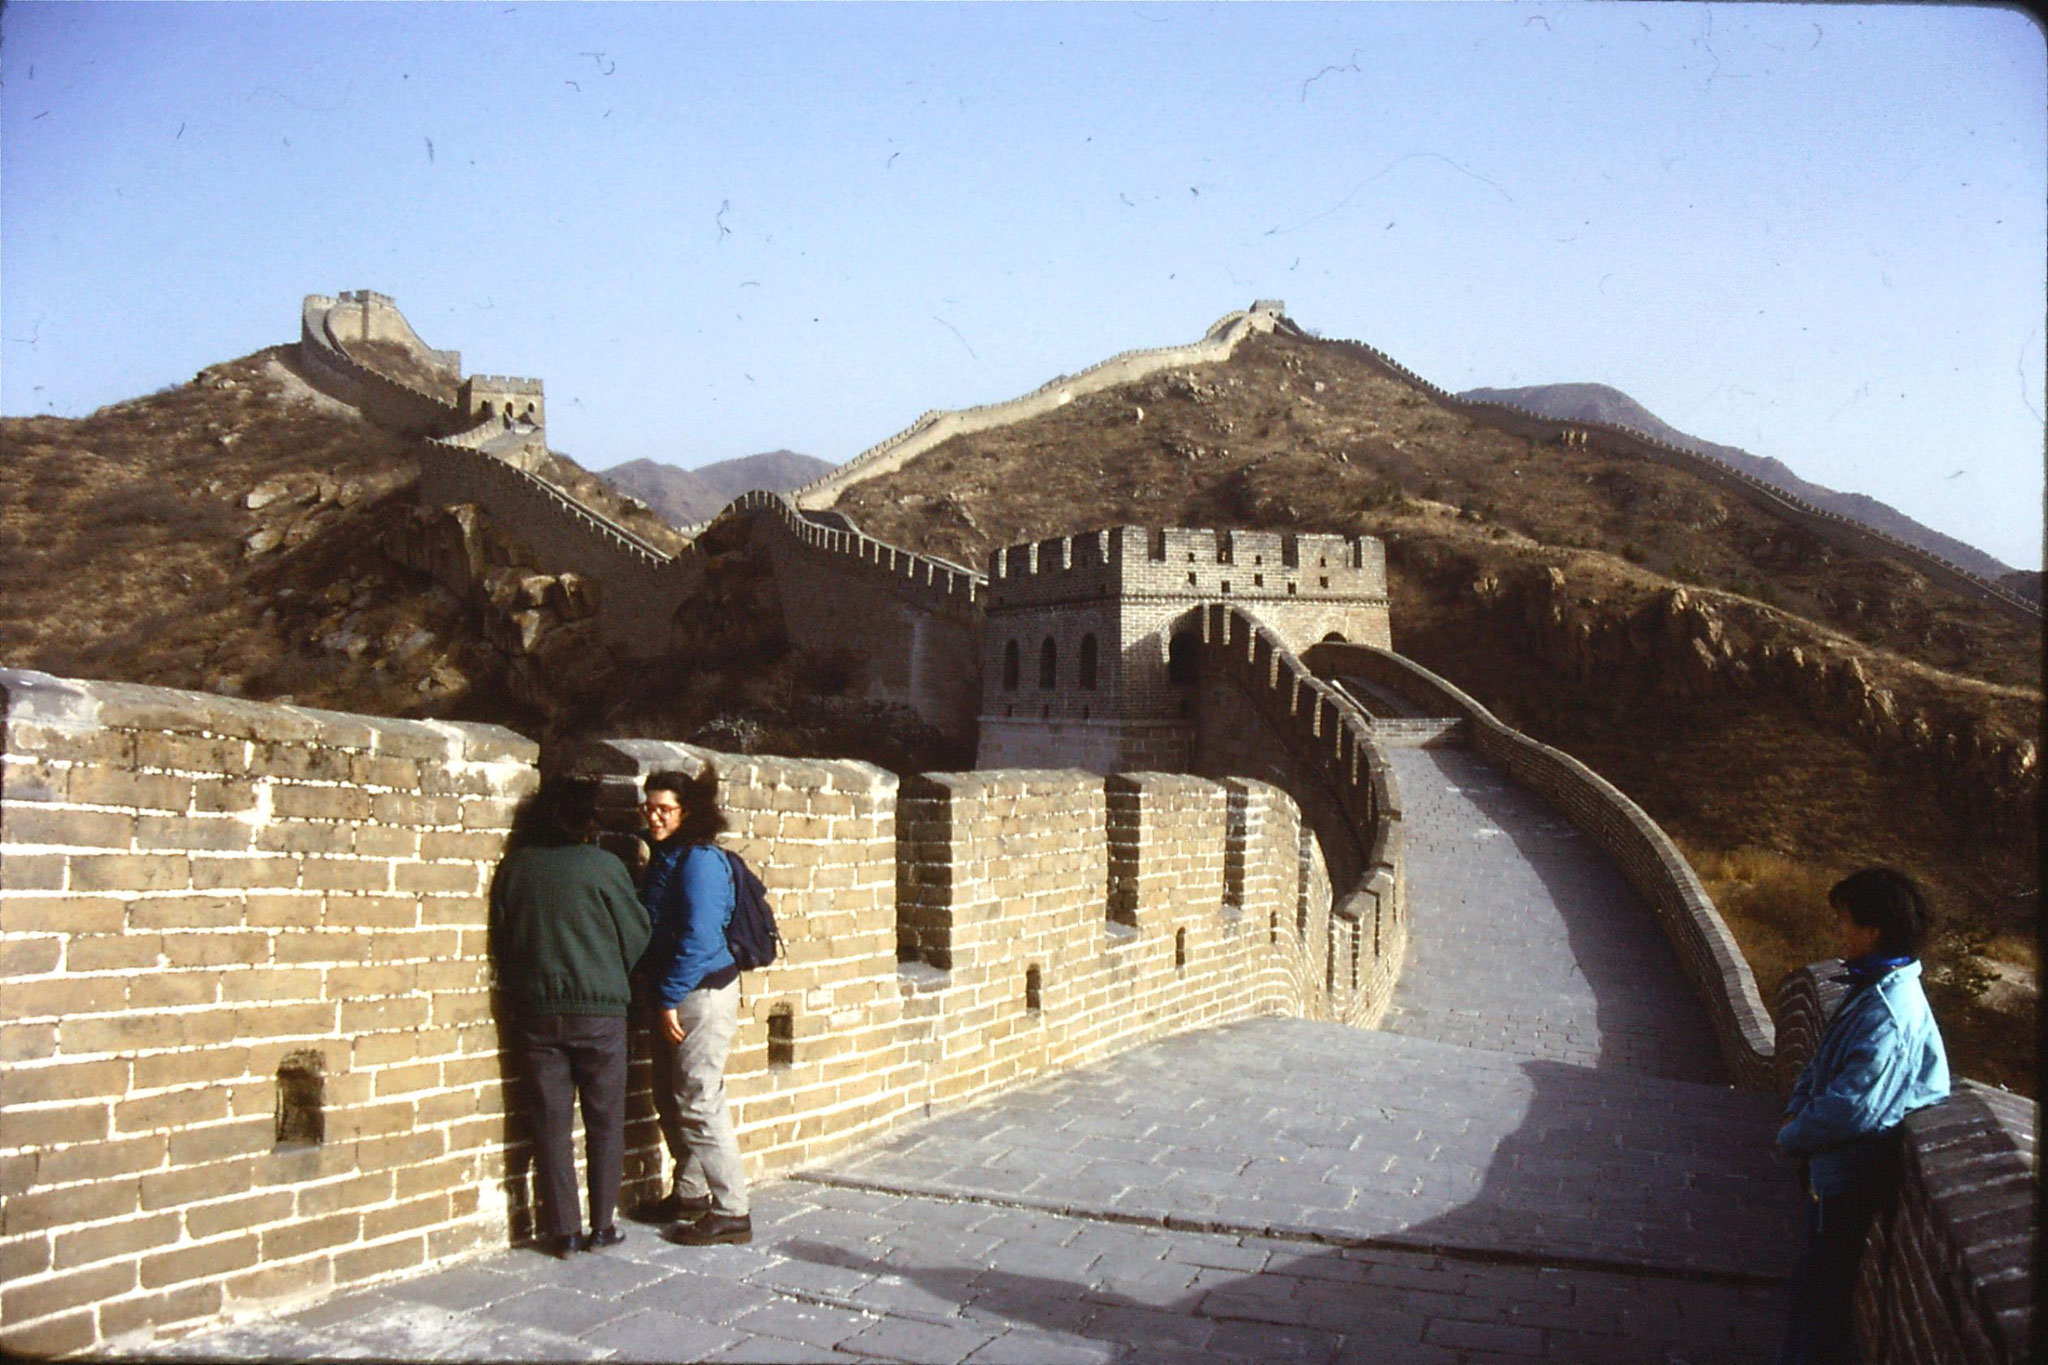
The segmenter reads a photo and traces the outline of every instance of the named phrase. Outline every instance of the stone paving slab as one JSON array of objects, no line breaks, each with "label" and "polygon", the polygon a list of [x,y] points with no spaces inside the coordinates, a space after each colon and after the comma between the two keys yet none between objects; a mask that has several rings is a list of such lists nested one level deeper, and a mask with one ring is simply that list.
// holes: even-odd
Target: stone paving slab
[{"label": "stone paving slab", "polygon": [[[873,1188],[1016,1204],[1044,1212],[1237,1231],[1277,1231],[1335,1242],[1363,1240],[1570,1263],[1758,1277],[1787,1274],[1797,1205],[1791,1169],[1769,1153],[1776,1099],[1721,1087],[1455,1047],[1430,1040],[1295,1020],[1261,1019],[1171,1039],[920,1125],[819,1173],[817,1178]],[[1090,1159],[1088,1147],[1111,1127],[1126,1135],[1112,1157]]]},{"label": "stone paving slab", "polygon": [[1413,910],[1410,951],[1382,1029],[1474,1048],[1696,1081],[1725,1080],[1710,1024],[1654,918],[1601,850],[1569,821],[1466,749],[1395,749],[1388,754],[1402,797],[1407,895]]},{"label": "stone paving slab", "polygon": [[[750,1248],[678,1248],[637,1227],[622,1246],[562,1263],[527,1250],[506,1251],[259,1323],[205,1332],[140,1354],[179,1359],[918,1361],[988,1365],[1171,1361],[1208,1365],[1285,1360],[1453,1365],[1508,1359],[1576,1365],[1607,1360],[1682,1365],[1761,1358],[1777,1336],[1778,1288],[1567,1268],[1507,1265],[1394,1249],[1328,1247],[1286,1238],[1200,1233],[784,1180],[756,1190],[757,1240]],[[927,1223],[993,1238],[996,1255],[961,1255],[958,1244],[934,1243],[919,1254],[903,1254]],[[851,1293],[779,1289],[823,1269],[864,1285]],[[532,1326],[525,1306],[574,1306],[550,1327]],[[872,1232],[849,1231],[846,1212],[870,1214]],[[626,1277],[592,1272],[597,1262],[629,1268]],[[439,1306],[475,1292],[469,1308]]]}]

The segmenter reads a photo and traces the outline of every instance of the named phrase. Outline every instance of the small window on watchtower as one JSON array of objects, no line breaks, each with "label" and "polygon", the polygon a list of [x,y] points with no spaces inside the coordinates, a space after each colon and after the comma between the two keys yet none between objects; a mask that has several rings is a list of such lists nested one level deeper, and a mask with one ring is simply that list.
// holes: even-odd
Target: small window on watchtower
[{"label": "small window on watchtower", "polygon": [[1042,972],[1040,966],[1032,965],[1027,968],[1025,983],[1025,1004],[1027,1011],[1035,1013],[1041,1012],[1043,1007],[1042,990]]},{"label": "small window on watchtower", "polygon": [[1097,638],[1092,632],[1083,636],[1079,647],[1078,674],[1079,687],[1084,690],[1095,690],[1097,683],[1098,649]]},{"label": "small window on watchtower", "polygon": [[774,1006],[767,1019],[767,1038],[768,1062],[771,1069],[785,1069],[793,1065],[795,1046],[792,1008],[786,1004]]},{"label": "small window on watchtower", "polygon": [[1054,688],[1057,683],[1057,672],[1058,652],[1055,640],[1049,636],[1044,640],[1041,648],[1039,666],[1039,689],[1046,690]]},{"label": "small window on watchtower", "polygon": [[1005,691],[1013,691],[1018,688],[1020,675],[1020,653],[1017,641],[1013,639],[1006,643],[1003,660],[1002,685]]},{"label": "small window on watchtower", "polygon": [[1176,930],[1175,939],[1175,969],[1180,972],[1185,972],[1188,960],[1188,948],[1187,931],[1184,927]]},{"label": "small window on watchtower", "polygon": [[313,1146],[324,1142],[324,1056],[319,1051],[290,1052],[283,1058],[277,1073],[276,1109],[276,1143],[280,1146]]}]

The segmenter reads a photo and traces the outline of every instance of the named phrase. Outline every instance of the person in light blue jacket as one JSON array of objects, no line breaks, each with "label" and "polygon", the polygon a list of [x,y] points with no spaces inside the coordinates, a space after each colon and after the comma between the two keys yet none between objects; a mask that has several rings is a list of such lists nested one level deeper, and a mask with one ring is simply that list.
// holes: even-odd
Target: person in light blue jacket
[{"label": "person in light blue jacket", "polygon": [[1851,1311],[1863,1247],[1873,1215],[1896,1194],[1899,1125],[1908,1113],[1948,1098],[1950,1078],[1943,1042],[1923,991],[1919,960],[1932,921],[1927,901],[1911,879],[1891,868],[1872,866],[1843,879],[1828,894],[1850,991],[1836,1010],[1788,1099],[1776,1142],[1782,1151],[1803,1161],[1808,1192],[1806,1245],[1792,1283],[1791,1313],[1779,1365],[1856,1361]]}]

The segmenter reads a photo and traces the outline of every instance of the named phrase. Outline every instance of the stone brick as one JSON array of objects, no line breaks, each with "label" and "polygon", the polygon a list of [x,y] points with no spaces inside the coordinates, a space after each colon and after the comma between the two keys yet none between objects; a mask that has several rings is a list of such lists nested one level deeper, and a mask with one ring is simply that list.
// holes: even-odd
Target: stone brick
[{"label": "stone brick", "polygon": [[351,755],[350,768],[350,780],[361,786],[412,789],[418,786],[420,770],[418,762],[414,759],[365,754]]},{"label": "stone brick", "polygon": [[137,1265],[133,1260],[54,1275],[40,1280],[0,1287],[0,1319],[12,1324],[47,1316],[114,1297],[132,1290],[137,1285]]},{"label": "stone brick", "polygon": [[191,801],[193,784],[189,779],[167,775],[140,773],[107,767],[82,767],[72,770],[69,787],[70,799],[80,804],[127,807],[135,809],[176,813],[188,810]]},{"label": "stone brick", "polygon": [[[6,1104],[10,1106],[76,1099],[87,1096],[113,1096],[126,1092],[130,1077],[130,1065],[125,1059],[82,1062],[59,1062],[48,1065],[11,1067],[0,1085],[4,1090]],[[18,987],[8,986],[9,993]]]},{"label": "stone brick", "polygon": [[0,941],[0,979],[15,980],[56,971],[64,955],[65,940],[54,935]]},{"label": "stone brick", "polygon": [[419,1264],[425,1259],[426,1246],[424,1237],[413,1235],[395,1241],[357,1249],[337,1254],[334,1261],[337,1280],[347,1282],[384,1274]]},{"label": "stone brick", "polygon": [[289,1219],[293,1212],[294,1196],[290,1190],[270,1190],[218,1202],[188,1206],[184,1212],[185,1226],[193,1238],[203,1239],[244,1228],[254,1229]]},{"label": "stone brick", "polygon": [[180,1215],[169,1211],[150,1215],[139,1215],[68,1232],[59,1232],[54,1240],[55,1269],[63,1270],[115,1260],[176,1242],[180,1234]]},{"label": "stone brick", "polygon": [[77,1056],[102,1053],[150,1051],[177,1048],[185,1042],[186,1022],[182,1015],[148,1012],[89,1018],[66,1018],[56,1025],[58,1047],[65,1056]]},{"label": "stone brick", "polygon": [[246,970],[226,971],[219,974],[219,1001],[224,1004],[315,999],[319,997],[322,974],[317,968],[286,968],[264,963]]},{"label": "stone brick", "polygon": [[55,761],[31,759],[25,756],[18,758],[9,758],[0,777],[0,786],[8,803],[29,802],[65,803],[68,797],[69,767]]},{"label": "stone brick", "polygon": [[10,892],[61,891],[65,890],[68,858],[65,854],[29,854],[10,852],[0,859],[0,889]]},{"label": "stone brick", "polygon": [[257,745],[250,767],[251,771],[276,778],[323,782],[344,782],[350,779],[350,756],[347,752],[298,744],[269,743]]},{"label": "stone brick", "polygon": [[122,978],[61,976],[38,979],[9,981],[0,996],[0,1019],[57,1018],[99,1010],[120,1008],[124,995]]},{"label": "stone brick", "polygon": [[259,1252],[258,1237],[251,1232],[198,1245],[157,1252],[142,1258],[139,1278],[143,1287],[154,1289],[198,1279],[215,1277],[254,1265]]},{"label": "stone brick", "polygon": [[361,1139],[357,1144],[357,1154],[361,1168],[366,1171],[378,1171],[409,1166],[435,1159],[446,1154],[449,1138],[438,1130],[417,1130],[395,1133],[387,1136]]},{"label": "stone brick", "polygon": [[274,963],[310,963],[359,962],[369,959],[372,938],[369,934],[323,930],[319,932],[281,934],[271,943]]},{"label": "stone brick", "polygon": [[194,779],[192,810],[201,813],[245,813],[254,809],[257,801],[255,784],[249,781],[230,779],[216,780],[203,775]]},{"label": "stone brick", "polygon": [[129,924],[133,929],[214,929],[239,927],[242,919],[242,906],[239,900],[231,896],[214,895],[194,896],[143,897],[130,903]]},{"label": "stone brick", "polygon": [[[316,893],[292,894],[277,893],[249,895],[245,903],[244,922],[252,927],[299,929],[313,928],[321,923],[324,898]],[[294,864],[293,878],[296,883],[297,870]]]},{"label": "stone brick", "polygon": [[419,841],[419,857],[431,861],[495,862],[504,853],[504,838],[501,834],[470,831],[431,831],[421,834]]},{"label": "stone brick", "polygon": [[179,1129],[228,1118],[228,1095],[224,1087],[209,1085],[120,1101],[114,1104],[114,1124],[117,1131],[128,1133]]},{"label": "stone brick", "polygon": [[398,863],[391,884],[394,891],[410,893],[449,893],[476,894],[483,885],[480,869],[475,865],[463,863]]},{"label": "stone brick", "polygon": [[232,815],[197,815],[157,816],[143,815],[136,820],[134,833],[137,847],[154,850],[175,849],[218,851],[245,849],[250,846],[252,830],[247,823]]},{"label": "stone brick", "polygon": [[376,892],[392,889],[393,864],[380,860],[313,857],[305,860],[302,870],[302,885],[308,889],[364,891]]},{"label": "stone brick", "polygon": [[43,1147],[55,1144],[98,1141],[108,1135],[108,1106],[103,1102],[77,1104],[45,1108],[29,1108],[13,1105],[11,1101],[9,1107],[0,1110],[0,1147],[17,1148]]},{"label": "stone brick", "polygon": [[232,889],[243,890],[295,888],[299,883],[300,859],[293,857],[259,856],[236,858],[197,857],[192,860],[192,885],[197,890]]},{"label": "stone brick", "polygon": [[171,1132],[169,1160],[175,1166],[199,1165],[257,1153],[268,1149],[275,1140],[275,1123],[266,1119],[239,1119],[204,1127]]},{"label": "stone brick", "polygon": [[[323,912],[323,921],[337,927],[379,929],[412,929],[419,923],[420,903],[417,897],[402,895],[341,894],[329,897]],[[375,960],[397,957],[415,956],[409,935],[378,934],[372,945],[371,957]]]},{"label": "stone brick", "polygon": [[147,1327],[169,1326],[212,1317],[222,1309],[223,1286],[213,1283],[185,1285],[162,1293],[138,1295],[103,1304],[98,1312],[102,1338],[110,1338]]},{"label": "stone brick", "polygon": [[370,794],[354,786],[322,787],[289,785],[277,787],[273,797],[273,809],[278,816],[291,819],[358,821],[370,818],[372,801]]},{"label": "stone brick", "polygon": [[130,1217],[139,1209],[140,1183],[133,1177],[98,1181],[58,1188],[37,1188],[8,1198],[6,1206],[6,1228],[8,1236],[53,1229],[71,1227],[90,1222]]},{"label": "stone brick", "polygon": [[169,769],[207,774],[236,774],[247,770],[248,746],[244,740],[161,733],[145,733],[137,736],[135,742],[135,763],[137,767]]},{"label": "stone brick", "polygon": [[4,1345],[9,1353],[31,1358],[62,1356],[84,1351],[97,1342],[96,1314],[88,1309],[31,1322],[20,1322],[10,1317],[0,1321],[0,1345]]},{"label": "stone brick", "polygon": [[39,1060],[56,1054],[57,1027],[55,1023],[39,1022],[35,1023],[0,1023],[0,1062],[10,1063]]},{"label": "stone brick", "polygon": [[143,1176],[140,1183],[141,1207],[149,1210],[180,1207],[239,1194],[252,1188],[258,1158],[245,1156],[240,1158],[201,1165],[182,1166]]},{"label": "stone brick", "polygon": [[353,850],[353,826],[339,823],[292,820],[276,820],[257,829],[252,844],[261,851],[317,855],[347,855]]},{"label": "stone brick", "polygon": [[238,965],[260,965],[269,961],[271,936],[261,932],[215,932],[202,933],[174,933],[165,935],[163,940],[166,963],[171,968],[202,966]]},{"label": "stone brick", "polygon": [[131,932],[123,934],[92,934],[73,937],[65,946],[64,952],[67,969],[74,972],[89,972],[153,968],[159,965],[162,957],[162,937],[161,933]]},{"label": "stone brick", "polygon": [[167,1140],[160,1133],[70,1146],[38,1154],[37,1178],[40,1184],[56,1186],[89,1180],[100,1180],[154,1171],[163,1165],[168,1148]]},{"label": "stone brick", "polygon": [[351,1174],[342,1179],[315,1184],[302,1184],[296,1189],[297,1213],[301,1220],[318,1221],[329,1215],[384,1204],[392,1199],[394,1187],[392,1174],[389,1169]]},{"label": "stone brick", "polygon": [[[137,973],[128,982],[127,1005],[132,1012],[191,1005],[214,1003],[218,997],[218,972],[211,970]],[[202,1020],[188,1019],[184,1021],[184,1036],[194,1043],[208,1041],[195,1028]]]},{"label": "stone brick", "polygon": [[450,1193],[443,1190],[387,1208],[366,1212],[363,1217],[363,1236],[365,1240],[379,1240],[392,1234],[409,1231],[447,1220],[450,1216]]},{"label": "stone brick", "polygon": [[229,1017],[234,1037],[255,1040],[331,1036],[335,1031],[335,1005],[323,1002],[245,1005],[223,1013]]},{"label": "stone brick", "polygon": [[419,856],[421,837],[417,831],[405,828],[371,825],[362,825],[355,830],[352,848],[358,856],[398,859],[411,859]]},{"label": "stone brick", "polygon": [[7,841],[12,844],[104,849],[128,850],[134,841],[137,825],[136,817],[126,813],[37,805],[14,806],[10,803],[5,819]]},{"label": "stone brick", "polygon": [[340,1005],[339,1030],[345,1034],[356,1034],[388,1029],[415,1029],[427,1024],[429,1015],[427,1000],[416,997],[401,997],[384,999],[343,1001]]},{"label": "stone brick", "polygon": [[[11,896],[0,900],[0,930],[10,934],[53,932],[68,934],[116,934],[123,931],[126,921],[126,902],[118,898],[74,896],[39,897]],[[0,877],[21,856],[11,853],[0,854]],[[50,855],[61,863],[63,855]]]},{"label": "stone brick", "polygon": [[40,1233],[32,1235],[0,1241],[0,1284],[13,1283],[45,1273],[51,1268],[52,1240],[47,1234]]},{"label": "stone brick", "polygon": [[[317,1258],[284,1265],[264,1265],[243,1275],[230,1276],[221,1286],[229,1303],[260,1302],[310,1296],[334,1288],[332,1260]],[[276,1257],[269,1238],[267,1234],[263,1238],[265,1261]]]}]

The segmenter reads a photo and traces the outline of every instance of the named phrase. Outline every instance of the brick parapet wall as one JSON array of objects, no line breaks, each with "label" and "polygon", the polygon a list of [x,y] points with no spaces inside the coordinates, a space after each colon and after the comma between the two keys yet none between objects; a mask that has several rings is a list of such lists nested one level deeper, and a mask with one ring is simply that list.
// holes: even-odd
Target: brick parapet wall
[{"label": "brick parapet wall", "polygon": [[1463,399],[1426,380],[1376,348],[1359,341],[1343,340],[1330,342],[1367,359],[1374,367],[1419,389],[1440,407],[1529,440],[1552,442],[1572,435],[1601,450],[1645,459],[1676,468],[1732,492],[1845,548],[1901,560],[1950,588],[1990,604],[2025,624],[2039,624],[2042,606],[1931,551],[1839,513],[1828,511],[1721,459],[1675,445],[1639,430],[1611,423],[1547,418],[1510,404]]},{"label": "brick parapet wall", "polygon": [[[458,432],[471,424],[457,406],[368,367],[350,354],[329,323],[337,312],[346,315],[355,296],[345,292],[339,305],[324,296],[307,296],[302,307],[302,326],[298,354],[304,375],[319,388],[357,408],[378,425],[409,435],[434,436]],[[453,357],[459,370],[459,353],[430,351],[405,326],[405,335],[422,355],[430,359]]]},{"label": "brick parapet wall", "polygon": [[596,584],[599,625],[606,642],[640,656],[660,655],[669,647],[669,626],[678,608],[702,580],[702,564],[693,549],[670,557],[534,473],[519,468],[458,438],[427,441],[421,447],[420,497],[426,505],[474,504],[483,510],[492,524],[542,557],[552,571],[581,573]]},{"label": "brick parapet wall", "polygon": [[[1914,1365],[1931,1360],[1973,1365],[2008,1365],[2032,1359],[2033,1296],[2038,1188],[2037,1111],[2031,1100],[1963,1079],[1948,1101],[1908,1115],[1902,1127],[1900,1197],[1874,1223],[1864,1255],[1854,1319],[1862,1357],[1873,1365]],[[1847,994],[1839,960],[1831,959],[1789,972],[1774,1000],[1783,1090],[1788,1090],[1815,1049],[1825,1022]]]},{"label": "brick parapet wall", "polygon": [[872,578],[920,609],[975,620],[988,582],[984,575],[951,562],[896,547],[862,532],[841,514],[828,520],[805,514],[787,494],[755,489],[734,500],[714,520],[745,516],[760,517],[838,571]]},{"label": "brick parapet wall", "polygon": [[1203,612],[1202,708],[1195,747],[1200,772],[1239,772],[1277,782],[1296,796],[1321,842],[1331,888],[1330,931],[1320,942],[1324,989],[1336,1017],[1363,1024],[1376,1021],[1388,1003],[1405,956],[1408,928],[1400,797],[1389,765],[1360,710],[1319,678],[1269,630],[1236,608],[1217,604]]},{"label": "brick parapet wall", "polygon": [[[0,1330],[9,1349],[53,1353],[375,1277],[503,1239],[509,1201],[505,1116],[485,954],[485,890],[516,800],[534,785],[534,744],[496,727],[379,720],[6,670],[6,756],[0,775],[0,1052],[8,1066],[0,1125]],[[317,1055],[324,1070],[324,1142],[315,1147],[278,1143],[279,1069],[293,1054]]]},{"label": "brick parapet wall", "polygon": [[1354,675],[1407,697],[1425,709],[1466,719],[1472,748],[1520,784],[1541,796],[1599,844],[1656,916],[1715,1029],[1723,1059],[1738,1084],[1751,1089],[1770,1089],[1775,1074],[1773,1028],[1748,964],[1697,875],[1662,829],[1623,793],[1570,755],[1531,739],[1499,721],[1489,710],[1442,678],[1398,654],[1366,646],[1326,644],[1309,651],[1309,664],[1319,675]]},{"label": "brick parapet wall", "polygon": [[1201,341],[1188,345],[1124,351],[1075,375],[1059,375],[1027,394],[1006,401],[956,410],[929,410],[903,430],[866,449],[817,480],[792,492],[791,496],[801,508],[826,508],[850,485],[893,471],[952,437],[1015,423],[1054,410],[1076,398],[1179,366],[1211,363],[1227,359],[1245,337],[1274,328],[1281,316],[1278,308],[1262,301],[1251,309],[1231,312],[1212,325]]}]

